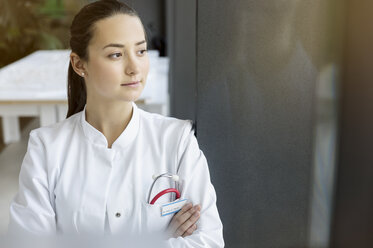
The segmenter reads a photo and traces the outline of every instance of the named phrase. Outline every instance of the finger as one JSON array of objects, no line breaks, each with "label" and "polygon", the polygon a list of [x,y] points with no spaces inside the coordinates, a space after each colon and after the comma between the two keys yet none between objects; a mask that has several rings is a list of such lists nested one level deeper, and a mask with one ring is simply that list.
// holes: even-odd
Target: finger
[{"label": "finger", "polygon": [[171,228],[175,231],[189,219],[199,208],[195,206],[194,206],[187,211],[179,215],[174,216],[174,217],[170,225],[171,225]]},{"label": "finger", "polygon": [[169,225],[171,230],[173,230],[173,232],[190,217],[190,215],[194,213],[195,211],[192,204],[191,203],[187,203],[177,214],[176,213],[173,217]]},{"label": "finger", "polygon": [[181,225],[176,229],[175,234],[178,237],[184,234],[185,230],[186,231],[197,222],[200,216],[200,212],[198,211],[197,211]]},{"label": "finger", "polygon": [[182,207],[182,209],[174,216],[179,216],[190,210],[193,206],[193,205],[192,203],[188,203],[186,204]]},{"label": "finger", "polygon": [[184,224],[180,225],[175,232],[175,236],[180,237],[178,236],[182,236],[185,232],[186,231],[195,224],[198,220],[200,216],[200,214],[199,212],[195,212]]},{"label": "finger", "polygon": [[201,210],[201,206],[202,205],[198,204],[194,206],[198,212],[199,211]]},{"label": "finger", "polygon": [[196,205],[190,209],[186,212],[185,212],[181,215],[180,215],[178,219],[179,225],[177,226],[180,226],[186,222],[186,221],[190,220],[191,216],[197,212],[199,212],[201,208],[200,204]]},{"label": "finger", "polygon": [[182,236],[184,238],[193,234],[193,232],[197,229],[197,225],[195,224],[193,225],[188,229],[186,230]]}]

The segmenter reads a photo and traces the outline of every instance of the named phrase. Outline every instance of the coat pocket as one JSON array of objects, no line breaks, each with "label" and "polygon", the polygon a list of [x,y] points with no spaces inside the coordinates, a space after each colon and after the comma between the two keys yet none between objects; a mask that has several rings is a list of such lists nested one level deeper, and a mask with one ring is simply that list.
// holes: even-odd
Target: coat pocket
[{"label": "coat pocket", "polygon": [[161,216],[161,212],[163,204],[156,204],[152,205],[147,203],[143,203],[142,208],[142,224],[145,228],[146,226],[147,231],[152,233],[155,232],[159,233],[160,232],[166,233],[167,228],[172,219],[173,215],[174,214],[163,216]]}]

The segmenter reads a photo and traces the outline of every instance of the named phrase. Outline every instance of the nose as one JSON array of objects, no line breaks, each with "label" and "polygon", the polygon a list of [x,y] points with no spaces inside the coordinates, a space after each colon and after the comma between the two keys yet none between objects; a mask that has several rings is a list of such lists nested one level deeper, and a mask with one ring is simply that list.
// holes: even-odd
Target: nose
[{"label": "nose", "polygon": [[132,56],[128,56],[128,57],[127,63],[125,69],[125,73],[130,76],[135,75],[139,73],[139,61],[135,58]]}]

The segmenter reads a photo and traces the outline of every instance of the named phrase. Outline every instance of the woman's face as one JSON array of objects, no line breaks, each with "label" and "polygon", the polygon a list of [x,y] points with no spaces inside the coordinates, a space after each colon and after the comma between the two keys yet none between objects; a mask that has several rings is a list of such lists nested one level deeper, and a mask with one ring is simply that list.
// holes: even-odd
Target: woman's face
[{"label": "woman's face", "polygon": [[134,101],[138,99],[145,85],[149,69],[149,59],[146,51],[147,47],[143,27],[139,18],[123,14],[118,14],[99,21],[94,25],[93,36],[88,47],[88,60],[85,67],[86,73],[85,79],[87,90],[87,97],[95,101],[99,100],[110,101]]}]

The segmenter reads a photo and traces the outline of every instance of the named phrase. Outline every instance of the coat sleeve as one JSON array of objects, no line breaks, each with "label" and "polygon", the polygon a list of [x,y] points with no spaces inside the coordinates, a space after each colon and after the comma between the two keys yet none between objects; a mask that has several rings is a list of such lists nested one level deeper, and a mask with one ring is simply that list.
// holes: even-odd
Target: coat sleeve
[{"label": "coat sleeve", "polygon": [[45,154],[45,148],[43,144],[35,131],[31,131],[27,151],[22,164],[19,176],[19,190],[10,205],[10,217],[8,229],[8,234],[17,236],[26,234],[31,235],[37,235],[37,236],[54,234],[56,231],[56,225],[55,212],[51,202],[48,181],[49,183]]},{"label": "coat sleeve", "polygon": [[181,137],[178,150],[178,174],[180,178],[179,188],[181,191],[181,198],[186,198],[195,205],[197,204],[201,204],[201,211],[200,218],[197,223],[197,230],[190,236],[184,238],[180,237],[176,238],[172,238],[168,240],[170,247],[224,247],[223,232],[223,227],[218,212],[216,204],[216,195],[215,190],[210,180],[210,176],[207,161],[203,153],[200,149],[196,138],[194,135],[194,131],[190,122],[188,122],[184,127],[183,135]]}]

